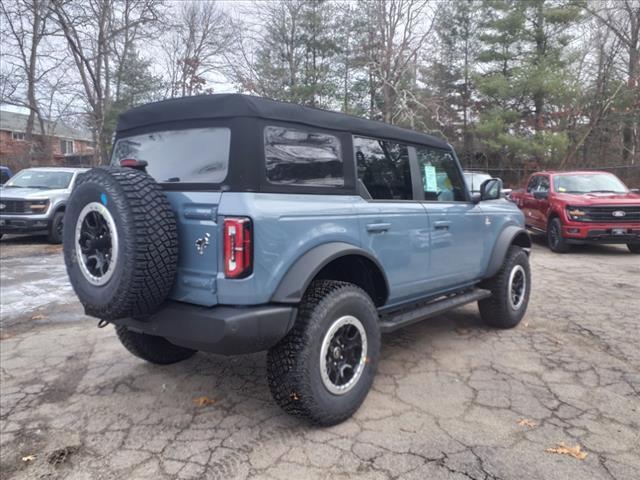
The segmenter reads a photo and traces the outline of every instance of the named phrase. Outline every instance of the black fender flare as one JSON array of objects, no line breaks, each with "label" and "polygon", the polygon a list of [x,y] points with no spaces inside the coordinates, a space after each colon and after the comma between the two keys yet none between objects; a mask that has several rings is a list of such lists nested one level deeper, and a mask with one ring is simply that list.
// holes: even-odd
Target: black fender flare
[{"label": "black fender flare", "polygon": [[61,202],[57,204],[56,204],[53,209],[53,212],[56,213],[60,211],[66,211],[66,206],[67,206],[66,202]]},{"label": "black fender flare", "polygon": [[507,252],[510,246],[514,243],[524,248],[531,248],[532,244],[530,236],[524,227],[517,225],[508,225],[502,230],[498,236],[494,246],[484,278],[491,278],[499,271],[504,261]]},{"label": "black fender flare", "polygon": [[53,220],[56,214],[62,211],[66,212],[66,202],[60,202],[52,206],[52,207],[49,214],[48,219],[47,217],[48,228],[51,228]]},{"label": "black fender flare", "polygon": [[331,242],[314,247],[295,261],[281,280],[271,299],[275,303],[299,303],[312,280],[324,267],[334,260],[347,255],[358,255],[366,258],[374,263],[381,273],[388,293],[389,286],[383,267],[375,257],[361,248],[345,242]]}]

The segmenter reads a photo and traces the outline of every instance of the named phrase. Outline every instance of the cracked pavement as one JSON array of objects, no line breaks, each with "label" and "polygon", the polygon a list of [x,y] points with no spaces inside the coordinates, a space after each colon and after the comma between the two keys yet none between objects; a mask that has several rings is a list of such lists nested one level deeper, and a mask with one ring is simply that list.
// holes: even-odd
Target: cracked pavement
[{"label": "cracked pavement", "polygon": [[[527,315],[518,328],[501,332],[481,325],[475,304],[383,337],[379,371],[369,396],[353,418],[333,428],[315,428],[285,414],[271,400],[266,380],[265,354],[225,357],[201,353],[184,362],[164,367],[150,365],[128,354],[119,343],[112,327],[96,329],[97,321],[84,316],[67,282],[60,247],[48,246],[40,239],[13,238],[0,241],[0,476],[7,479],[244,478],[489,479],[638,479],[640,466],[640,257],[618,246],[578,247],[568,255],[553,254],[538,241],[532,250],[533,290]],[[587,455],[583,460],[546,451],[562,443],[571,448],[579,445]],[[205,396],[209,400],[198,405],[193,399]]]}]

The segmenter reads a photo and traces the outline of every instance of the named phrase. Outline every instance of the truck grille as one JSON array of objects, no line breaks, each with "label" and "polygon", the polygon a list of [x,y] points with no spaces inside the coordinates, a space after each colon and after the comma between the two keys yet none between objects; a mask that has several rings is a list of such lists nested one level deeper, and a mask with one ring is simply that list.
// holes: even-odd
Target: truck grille
[{"label": "truck grille", "polygon": [[19,214],[30,214],[33,212],[27,210],[27,206],[25,200],[0,199],[0,215]]},{"label": "truck grille", "polygon": [[636,206],[606,206],[584,207],[579,208],[587,213],[582,220],[587,222],[612,223],[623,223],[640,222],[640,205]]}]

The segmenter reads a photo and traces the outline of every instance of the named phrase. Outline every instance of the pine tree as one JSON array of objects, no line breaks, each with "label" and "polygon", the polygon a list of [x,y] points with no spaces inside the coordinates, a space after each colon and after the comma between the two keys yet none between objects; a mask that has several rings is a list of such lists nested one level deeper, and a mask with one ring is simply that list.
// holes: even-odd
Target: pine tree
[{"label": "pine tree", "polygon": [[151,60],[143,59],[136,49],[131,49],[123,59],[122,64],[117,66],[118,76],[118,87],[115,98],[110,102],[110,107],[105,114],[105,131],[106,138],[111,138],[115,129],[119,114],[129,109],[139,105],[162,99],[164,85],[161,77],[154,75],[151,70]]},{"label": "pine tree", "polygon": [[580,18],[580,7],[572,0],[484,0],[483,5],[483,22],[484,32],[481,36],[482,49],[478,57],[481,73],[476,80],[481,97],[483,112],[480,117],[476,130],[490,152],[522,160],[531,159],[543,164],[561,158],[568,148],[569,140],[565,132],[554,126],[562,116],[565,103],[570,99],[573,89],[573,83],[568,73],[568,55],[567,46],[571,38],[569,33],[571,28]]},{"label": "pine tree", "polygon": [[333,60],[339,49],[333,37],[335,23],[334,6],[324,0],[316,0],[310,1],[297,0],[289,2],[266,3],[261,13],[264,24],[264,32],[261,46],[257,52],[253,69],[260,82],[254,88],[258,94],[272,98],[317,107],[328,107],[335,103],[335,99],[338,88],[338,79]]},{"label": "pine tree", "polygon": [[439,11],[435,26],[436,48],[436,56],[431,49],[428,56],[429,61],[421,70],[423,84],[430,86],[423,89],[424,102],[438,109],[437,117],[439,125],[431,125],[426,128],[431,130],[436,129],[442,131],[446,137],[456,144],[456,149],[463,161],[468,160],[472,153],[473,143],[472,121],[475,115],[473,106],[474,86],[472,79],[475,61],[478,53],[478,31],[479,17],[477,10],[480,4],[477,0],[461,0],[461,1],[444,4]]}]

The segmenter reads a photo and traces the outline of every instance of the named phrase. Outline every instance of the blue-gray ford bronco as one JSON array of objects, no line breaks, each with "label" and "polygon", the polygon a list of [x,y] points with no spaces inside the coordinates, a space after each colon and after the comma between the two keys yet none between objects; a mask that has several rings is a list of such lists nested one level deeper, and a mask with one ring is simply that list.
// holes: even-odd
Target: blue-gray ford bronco
[{"label": "blue-gray ford bronco", "polygon": [[477,301],[481,318],[498,329],[516,327],[526,312],[531,286],[529,259],[530,240],[518,207],[500,196],[501,180],[488,179],[474,196],[468,191],[457,156],[449,144],[432,136],[370,120],[245,95],[227,94],[174,99],[138,107],[120,115],[110,165],[93,169],[81,175],[68,203],[64,225],[64,256],[70,280],[87,314],[114,325],[119,339],[130,353],[155,364],[168,364],[187,359],[199,350],[221,354],[239,354],[267,350],[268,382],[273,398],[284,410],[321,425],[333,425],[350,417],[364,400],[372,384],[380,355],[381,334]]}]

